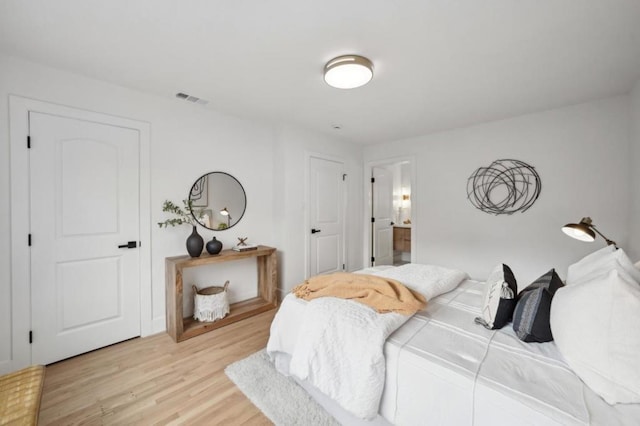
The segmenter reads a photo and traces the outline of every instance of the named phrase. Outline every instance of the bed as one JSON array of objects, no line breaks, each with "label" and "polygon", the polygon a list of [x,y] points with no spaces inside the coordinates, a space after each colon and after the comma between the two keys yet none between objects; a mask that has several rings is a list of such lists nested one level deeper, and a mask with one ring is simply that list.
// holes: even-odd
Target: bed
[{"label": "bed", "polygon": [[[479,316],[485,283],[466,278],[452,290],[430,300],[426,308],[416,313],[389,336],[384,344],[385,380],[377,417],[366,420],[356,417],[304,380],[296,380],[343,425],[414,425],[418,424],[441,425],[507,425],[520,424],[543,425],[640,424],[640,404],[625,404],[609,405],[582,382],[564,360],[554,343],[526,343],[518,339],[511,327],[489,330],[475,323],[474,319]],[[267,349],[280,372],[288,376],[292,354],[297,346],[299,327],[309,303],[288,294],[279,312],[278,330],[274,330]],[[372,274],[384,274],[384,268],[370,268],[361,272]]]}]

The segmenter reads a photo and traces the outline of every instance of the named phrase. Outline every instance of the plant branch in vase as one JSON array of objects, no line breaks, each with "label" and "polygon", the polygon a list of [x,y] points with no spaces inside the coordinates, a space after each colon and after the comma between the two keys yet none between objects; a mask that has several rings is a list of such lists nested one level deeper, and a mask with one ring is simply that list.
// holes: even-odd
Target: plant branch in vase
[{"label": "plant branch in vase", "polygon": [[159,228],[172,226],[173,227],[184,224],[192,225],[192,234],[187,238],[186,243],[187,251],[191,257],[199,257],[202,253],[204,245],[204,239],[198,234],[197,229],[198,219],[202,218],[204,209],[194,209],[191,200],[183,200],[183,208],[170,201],[166,199],[162,207],[163,212],[172,214],[177,216],[158,223]]}]

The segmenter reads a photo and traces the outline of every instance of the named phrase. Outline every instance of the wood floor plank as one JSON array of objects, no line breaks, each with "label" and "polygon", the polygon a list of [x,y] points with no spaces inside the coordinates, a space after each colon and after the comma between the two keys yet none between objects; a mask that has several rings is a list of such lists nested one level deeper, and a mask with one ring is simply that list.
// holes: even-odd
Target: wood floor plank
[{"label": "wood floor plank", "polygon": [[40,425],[223,425],[267,425],[272,424],[237,388],[225,375],[224,370],[226,366],[265,347],[269,336],[269,327],[276,310],[272,310],[179,343],[174,343],[166,333],[140,339],[134,339],[47,366],[40,415]]}]

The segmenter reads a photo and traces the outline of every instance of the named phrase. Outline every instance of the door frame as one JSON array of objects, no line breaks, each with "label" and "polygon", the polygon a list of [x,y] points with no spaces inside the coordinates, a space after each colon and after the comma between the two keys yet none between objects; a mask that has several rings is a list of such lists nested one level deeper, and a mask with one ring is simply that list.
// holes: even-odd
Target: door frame
[{"label": "door frame", "polygon": [[393,157],[385,159],[368,161],[364,166],[364,177],[363,175],[364,191],[363,193],[366,198],[366,202],[364,202],[363,223],[364,228],[363,237],[363,264],[365,268],[371,266],[371,250],[372,234],[371,230],[372,192],[371,179],[374,167],[390,165],[401,162],[408,161],[410,165],[411,197],[411,262],[416,263],[416,247],[417,247],[415,235],[417,235],[416,231],[417,223],[417,212],[415,200],[417,200],[416,194],[417,194],[415,156],[401,156],[399,157]]},{"label": "door frame", "polygon": [[30,230],[30,168],[28,150],[26,145],[29,134],[29,112],[31,111],[137,130],[139,132],[140,154],[139,166],[140,180],[139,218],[140,264],[140,329],[142,337],[152,334],[151,248],[150,171],[150,123],[137,121],[112,115],[94,112],[13,95],[9,95],[10,176],[11,228],[11,356],[9,371],[17,370],[31,364],[31,350],[28,336],[31,329],[31,307],[30,270],[31,260],[28,238]]},{"label": "door frame", "polygon": [[[348,176],[346,169],[346,161],[342,158],[309,151],[305,151],[305,157],[304,198],[305,202],[304,213],[304,243],[305,247],[304,252],[304,263],[305,279],[310,278],[310,256],[311,252],[310,247],[310,197],[311,197],[309,185],[310,185],[310,162],[312,158],[336,162],[342,164],[345,169],[344,174]],[[345,266],[345,270],[349,270],[347,251],[346,225],[348,192],[347,180],[343,180],[343,188],[342,229],[342,261]]]}]

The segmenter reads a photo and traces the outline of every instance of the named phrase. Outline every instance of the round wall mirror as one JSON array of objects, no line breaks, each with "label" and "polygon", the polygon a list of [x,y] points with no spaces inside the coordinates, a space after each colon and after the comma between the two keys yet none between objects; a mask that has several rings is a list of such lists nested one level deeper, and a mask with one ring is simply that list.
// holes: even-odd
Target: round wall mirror
[{"label": "round wall mirror", "polygon": [[200,225],[211,230],[225,230],[237,224],[243,216],[246,208],[246,195],[244,189],[240,183],[235,177],[223,172],[210,172],[197,179],[190,190],[189,199],[192,203],[192,207],[194,211],[202,211],[202,215],[199,219],[194,213],[194,216]]}]

